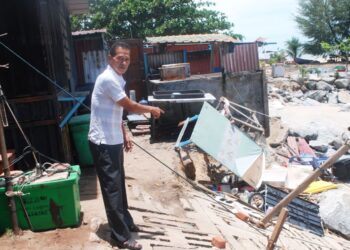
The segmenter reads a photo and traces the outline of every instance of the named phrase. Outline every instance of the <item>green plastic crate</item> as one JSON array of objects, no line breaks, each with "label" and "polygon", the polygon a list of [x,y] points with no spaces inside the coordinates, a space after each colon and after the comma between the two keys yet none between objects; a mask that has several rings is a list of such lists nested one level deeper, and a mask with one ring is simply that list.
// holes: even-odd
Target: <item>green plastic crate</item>
[{"label": "green plastic crate", "polygon": [[[67,179],[58,180],[41,183],[25,185],[22,191],[26,195],[22,197],[24,204],[29,216],[34,231],[40,231],[44,230],[74,226],[78,225],[80,221],[80,199],[79,190],[80,168],[77,164],[71,167],[71,172]],[[0,190],[0,232],[4,232],[8,228],[12,228],[7,198],[5,195],[5,189],[3,186]],[[20,201],[18,197],[16,197],[16,208],[19,227],[22,229],[30,229],[30,228]],[[18,190],[19,186],[15,186],[13,190]]]},{"label": "green plastic crate", "polygon": [[69,126],[71,134],[73,138],[75,148],[77,152],[79,160],[79,164],[82,166],[89,165],[93,165],[93,160],[91,152],[89,147],[88,140],[88,136],[90,121],[90,114],[84,114],[86,115],[81,115],[73,117],[69,122]]}]

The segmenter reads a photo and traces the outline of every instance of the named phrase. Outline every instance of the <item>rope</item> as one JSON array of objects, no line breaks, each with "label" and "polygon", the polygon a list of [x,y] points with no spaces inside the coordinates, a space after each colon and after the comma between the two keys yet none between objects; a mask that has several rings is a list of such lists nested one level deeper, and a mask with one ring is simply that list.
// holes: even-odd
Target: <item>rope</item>
[{"label": "rope", "polygon": [[[62,87],[49,77],[34,66],[22,57],[17,53],[0,41],[0,45],[1,45],[10,52],[31,68],[36,72],[47,80],[56,87],[74,99],[74,101],[79,102],[79,100],[74,96]],[[82,105],[90,111],[91,111],[89,107],[83,103],[81,103]]]}]

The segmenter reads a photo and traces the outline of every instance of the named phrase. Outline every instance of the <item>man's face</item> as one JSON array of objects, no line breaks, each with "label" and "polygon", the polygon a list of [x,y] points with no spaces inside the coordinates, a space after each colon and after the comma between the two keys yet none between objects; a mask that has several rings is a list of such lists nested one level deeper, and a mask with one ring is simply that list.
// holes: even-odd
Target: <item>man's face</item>
[{"label": "man's face", "polygon": [[109,55],[109,62],[111,67],[120,75],[124,74],[127,70],[129,66],[130,62],[130,50],[125,48],[117,47],[115,51],[116,53],[116,55],[112,57],[113,56]]}]

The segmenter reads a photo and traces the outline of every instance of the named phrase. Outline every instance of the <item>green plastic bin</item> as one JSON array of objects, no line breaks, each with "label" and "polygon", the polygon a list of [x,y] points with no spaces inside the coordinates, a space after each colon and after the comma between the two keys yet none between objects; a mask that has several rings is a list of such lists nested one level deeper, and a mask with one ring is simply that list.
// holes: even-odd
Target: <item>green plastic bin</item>
[{"label": "green plastic bin", "polygon": [[70,121],[69,124],[71,134],[73,138],[74,145],[77,152],[79,161],[79,165],[83,166],[88,165],[93,165],[93,161],[92,154],[91,154],[88,142],[88,135],[90,120],[90,114],[84,114],[86,115],[81,115],[73,117]]},{"label": "green plastic bin", "polygon": [[[26,185],[22,188],[21,186],[14,186],[14,191],[23,189],[22,192],[26,195],[22,196],[23,202],[30,219],[34,231],[40,231],[58,228],[61,228],[80,225],[80,199],[79,190],[80,168],[77,164],[71,167],[69,177],[66,179],[57,180],[34,184],[36,183]],[[0,187],[0,233],[3,233],[7,228],[11,229],[12,228],[7,196],[5,194],[5,187]],[[20,229],[30,229],[30,227],[25,216],[24,210],[18,197],[15,197],[17,218]]]}]

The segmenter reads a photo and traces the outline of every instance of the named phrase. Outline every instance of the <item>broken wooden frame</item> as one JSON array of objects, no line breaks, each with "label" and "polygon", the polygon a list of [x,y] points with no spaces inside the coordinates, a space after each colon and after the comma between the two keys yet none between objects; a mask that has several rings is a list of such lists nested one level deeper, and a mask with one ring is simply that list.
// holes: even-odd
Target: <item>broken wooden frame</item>
[{"label": "broken wooden frame", "polygon": [[[263,171],[265,167],[265,153],[262,148],[257,145],[253,140],[241,131],[227,119],[224,115],[220,114],[217,110],[207,103],[204,103],[201,111],[199,115],[186,119],[183,127],[175,144],[175,148],[180,148],[190,143],[194,143],[205,152],[210,155],[230,170],[237,176],[241,178],[251,186],[257,188],[261,185]],[[181,141],[187,127],[189,123],[196,120],[198,120],[196,124],[189,140]]]}]

